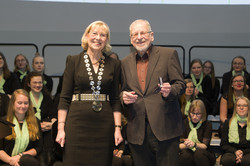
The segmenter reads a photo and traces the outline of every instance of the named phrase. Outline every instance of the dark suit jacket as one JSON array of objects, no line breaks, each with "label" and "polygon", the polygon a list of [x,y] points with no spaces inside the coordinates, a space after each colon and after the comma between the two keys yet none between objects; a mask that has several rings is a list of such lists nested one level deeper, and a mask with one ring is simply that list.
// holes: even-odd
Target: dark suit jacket
[{"label": "dark suit jacket", "polygon": [[[136,53],[132,53],[126,57],[122,61],[122,91],[135,91],[138,97],[135,103],[127,105],[128,109],[128,113],[127,136],[128,141],[133,144],[137,144],[141,145],[143,142],[145,134],[145,113],[146,113],[150,125],[154,134],[159,141],[167,140],[181,135],[183,131],[183,123],[180,108],[178,101],[178,97],[185,92],[185,84],[183,81],[182,73],[177,53],[174,49],[161,47],[152,46],[151,52],[149,56],[149,61],[147,74],[146,79],[145,91],[143,93],[140,87],[138,80],[136,65]],[[159,77],[163,77],[163,82],[169,82],[171,85],[171,92],[167,98],[162,97],[161,93],[156,93],[153,91],[157,88],[158,84]]]}]

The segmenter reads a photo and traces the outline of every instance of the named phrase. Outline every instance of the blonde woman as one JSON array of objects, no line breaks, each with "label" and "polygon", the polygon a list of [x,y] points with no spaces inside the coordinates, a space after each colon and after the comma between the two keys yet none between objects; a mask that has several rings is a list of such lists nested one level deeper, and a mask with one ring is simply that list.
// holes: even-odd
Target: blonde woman
[{"label": "blonde woman", "polygon": [[121,127],[121,118],[119,94],[120,68],[120,62],[106,55],[105,52],[110,51],[110,33],[108,25],[102,21],[95,21],[87,27],[82,37],[82,45],[83,51],[77,55],[68,57],[66,66],[63,77],[63,84],[58,109],[58,132],[56,140],[62,147],[65,145],[65,152],[63,158],[63,165],[70,165],[79,166],[86,165],[95,165],[110,166],[113,155],[113,144],[117,145],[122,142]]},{"label": "blonde woman", "polygon": [[223,126],[222,132],[221,135],[221,147],[224,152],[225,152],[222,156],[221,160],[221,164],[224,166],[249,166],[250,164],[250,103],[247,97],[239,97],[236,101],[235,105],[234,106],[234,111],[233,115],[230,120],[226,120]]},{"label": "blonde woman", "polygon": [[206,114],[206,109],[204,104],[202,100],[196,99],[191,103],[189,114],[188,116],[189,117],[184,120],[184,125],[186,129],[183,135],[181,136],[182,140],[179,146],[180,150],[180,166],[213,166],[215,163],[215,155],[211,152],[209,151],[209,147],[212,134],[212,126],[210,122],[206,119],[207,115]]},{"label": "blonde woman", "polygon": [[13,94],[10,101],[7,115],[6,120],[16,125],[12,129],[12,134],[0,140],[0,165],[11,166],[38,166],[39,164],[38,160],[34,157],[40,153],[42,149],[42,145],[41,134],[39,124],[35,117],[34,112],[28,93],[22,89],[17,89]]}]

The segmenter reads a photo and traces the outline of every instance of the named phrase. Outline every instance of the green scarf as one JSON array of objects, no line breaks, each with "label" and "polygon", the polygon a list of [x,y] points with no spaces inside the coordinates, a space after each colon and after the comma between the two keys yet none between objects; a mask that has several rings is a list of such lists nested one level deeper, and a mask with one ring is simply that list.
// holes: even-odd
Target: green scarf
[{"label": "green scarf", "polygon": [[43,95],[41,91],[40,93],[38,103],[36,103],[35,99],[32,92],[30,90],[30,94],[29,92],[31,100],[33,105],[36,109],[37,113],[36,111],[35,115],[40,121],[41,119],[41,111],[40,107],[43,100]]},{"label": "green scarf", "polygon": [[203,93],[202,86],[201,84],[203,80],[203,72],[201,72],[200,79],[199,78],[199,82],[198,84],[195,77],[192,73],[191,76],[192,80],[195,86],[198,90],[199,92]]},{"label": "green scarf", "polygon": [[43,82],[43,85],[46,85],[47,83],[47,81],[45,79]]},{"label": "green scarf", "polygon": [[27,75],[27,71],[24,72],[20,70],[17,71],[21,74],[19,78],[20,78],[21,82],[26,75]]},{"label": "green scarf", "polygon": [[12,123],[15,124],[14,130],[16,135],[15,143],[14,147],[12,151],[12,156],[16,156],[17,155],[20,153],[25,151],[29,143],[29,133],[27,123],[25,119],[22,126],[22,129],[21,129],[17,120],[15,116]]},{"label": "green scarf", "polygon": [[189,111],[191,103],[191,100],[188,100],[185,106],[185,108],[184,115],[188,116]]},{"label": "green scarf", "polygon": [[3,85],[5,84],[4,74],[2,74],[2,79],[0,81],[0,93],[5,93],[3,89]]},{"label": "green scarf", "polygon": [[239,144],[239,139],[238,126],[238,122],[245,122],[247,123],[246,132],[246,140],[249,141],[250,141],[250,127],[247,122],[247,117],[243,118],[241,118],[237,113],[235,117],[232,117],[231,123],[229,127],[228,138],[230,143],[235,143]]},{"label": "green scarf", "polygon": [[[195,143],[200,143],[200,141],[198,139],[197,133],[197,129],[201,126],[202,122],[203,121],[198,122],[198,123],[195,128],[190,118],[189,122],[189,126],[191,130],[189,133],[188,138],[189,140]],[[196,151],[196,149],[197,148],[194,147],[190,148],[192,151]]]},{"label": "green scarf", "polygon": [[[234,69],[232,72],[232,76],[234,76],[236,73]],[[244,76],[244,71],[243,72],[242,70],[241,75]]]}]

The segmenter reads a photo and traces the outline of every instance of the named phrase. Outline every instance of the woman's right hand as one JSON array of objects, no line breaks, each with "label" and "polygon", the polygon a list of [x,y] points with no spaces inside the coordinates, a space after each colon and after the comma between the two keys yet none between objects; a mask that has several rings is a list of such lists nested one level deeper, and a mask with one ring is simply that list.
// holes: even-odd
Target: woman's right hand
[{"label": "woman's right hand", "polygon": [[10,157],[10,160],[9,165],[14,166],[19,166],[19,163],[18,163],[20,159],[20,157],[21,156],[18,155]]},{"label": "woman's right hand", "polygon": [[59,129],[58,127],[58,134],[57,132],[56,142],[60,144],[61,147],[64,147],[65,141],[65,132],[63,127],[63,129]]}]

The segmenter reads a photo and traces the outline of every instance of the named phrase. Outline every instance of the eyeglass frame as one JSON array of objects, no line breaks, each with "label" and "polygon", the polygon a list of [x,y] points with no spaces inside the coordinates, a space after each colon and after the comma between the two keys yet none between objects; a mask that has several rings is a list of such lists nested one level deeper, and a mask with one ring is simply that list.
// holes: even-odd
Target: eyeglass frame
[{"label": "eyeglass frame", "polygon": [[151,33],[153,31],[148,31],[146,32],[142,32],[130,34],[130,37],[132,38],[136,38],[140,35],[139,34],[143,37],[147,36],[146,35]]}]

